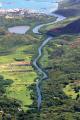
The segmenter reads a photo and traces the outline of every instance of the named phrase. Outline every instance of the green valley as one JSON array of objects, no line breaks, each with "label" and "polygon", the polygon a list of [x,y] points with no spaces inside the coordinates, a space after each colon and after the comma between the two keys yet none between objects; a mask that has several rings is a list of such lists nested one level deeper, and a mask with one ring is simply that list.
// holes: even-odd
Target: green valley
[{"label": "green valley", "polygon": [[[36,12],[33,9],[32,11],[25,9],[10,9],[8,10],[0,9],[0,66],[0,120],[80,120],[80,9],[78,8],[80,5],[80,0],[65,0],[67,1],[61,0],[63,1],[54,1],[58,6],[57,11],[51,13],[51,12],[44,14],[44,12],[40,13]],[[40,8],[45,11],[46,7]],[[13,4],[10,2],[6,4]],[[53,1],[52,0],[50,4],[54,2]],[[39,1],[42,3],[43,1]]]},{"label": "green valley", "polygon": [[[25,111],[29,110],[31,105],[33,104],[34,98],[35,97],[32,88],[29,87],[33,85],[35,89],[36,87],[36,83],[37,73],[34,68],[33,65],[33,60],[37,53],[37,49],[44,37],[45,36],[41,35],[36,36],[32,31],[33,27],[44,22],[46,20],[46,22],[55,20],[54,19],[54,17],[49,17],[46,19],[46,17],[42,15],[41,14],[38,18],[34,17],[30,18],[32,19],[26,17],[10,18],[6,19],[6,18],[2,16],[0,19],[0,58],[0,75],[2,80],[4,80],[4,83],[0,82],[1,87],[3,83],[3,92],[1,88],[0,106],[0,110],[5,112],[6,116],[7,116],[8,113],[12,114],[14,116],[16,113],[19,109]],[[8,27],[17,26],[21,25],[28,25],[30,26],[30,30],[25,34],[20,35],[20,34],[11,33],[8,31]],[[1,100],[4,99],[5,101],[5,105],[4,102],[4,101]],[[14,117],[12,118],[16,119]],[[9,81],[9,85],[8,83]],[[7,102],[8,100],[8,104]],[[10,102],[11,100],[11,104]],[[35,91],[36,93],[36,90]],[[9,104],[11,105],[8,105]]]}]

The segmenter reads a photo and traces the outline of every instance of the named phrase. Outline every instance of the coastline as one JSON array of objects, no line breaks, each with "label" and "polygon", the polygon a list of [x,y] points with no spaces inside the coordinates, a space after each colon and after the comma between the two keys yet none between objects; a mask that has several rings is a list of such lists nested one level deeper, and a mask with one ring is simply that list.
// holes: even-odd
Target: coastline
[{"label": "coastline", "polygon": [[26,9],[20,8],[22,9],[19,8],[15,8],[17,9],[0,9],[0,14],[3,15],[7,14],[12,13],[23,15],[26,13],[29,14],[41,14],[43,13],[38,13],[35,11],[30,9]]},{"label": "coastline", "polygon": [[[53,12],[57,10],[59,6],[59,3],[54,0],[54,2],[50,3],[51,5],[52,6],[48,5],[48,3],[46,0],[47,4],[46,6],[46,3],[44,7],[42,6],[40,6],[40,9],[38,6],[40,5],[38,4],[39,5],[34,8],[35,9],[31,8],[30,8],[26,6],[26,8],[24,7],[20,7],[16,6],[15,8],[11,7],[13,8],[9,7],[10,8],[3,7],[5,8],[1,7],[0,8],[0,15],[11,14],[17,14],[22,16],[26,14],[30,14],[43,15],[49,15]],[[39,9],[36,9],[36,7],[37,7]],[[43,3],[44,5],[44,2]],[[53,5],[53,3],[54,3],[54,4]],[[30,5],[30,4],[29,3],[29,5]]]},{"label": "coastline", "polygon": [[15,9],[0,9],[0,16],[3,16],[7,19],[11,19],[19,17],[25,18],[23,17],[33,18],[31,17],[39,18],[39,16],[41,16],[46,17],[46,18],[50,16],[53,17],[53,16],[50,12],[49,14],[47,13],[40,13],[40,12],[29,9],[25,9],[21,8],[22,9],[17,8]]}]

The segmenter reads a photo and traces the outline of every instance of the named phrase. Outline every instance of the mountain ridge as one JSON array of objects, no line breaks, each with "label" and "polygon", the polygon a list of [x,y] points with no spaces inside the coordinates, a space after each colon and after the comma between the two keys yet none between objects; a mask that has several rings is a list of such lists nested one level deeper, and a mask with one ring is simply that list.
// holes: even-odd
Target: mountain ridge
[{"label": "mountain ridge", "polygon": [[64,34],[76,34],[80,33],[80,19],[76,20],[70,23],[64,27],[61,27],[49,30],[47,33],[49,35],[54,36],[58,36]]},{"label": "mountain ridge", "polygon": [[80,0],[68,0],[64,1],[61,1],[59,4],[58,10],[56,11],[55,12],[55,13],[60,14],[61,14],[66,17],[75,16],[79,16],[80,14]]}]

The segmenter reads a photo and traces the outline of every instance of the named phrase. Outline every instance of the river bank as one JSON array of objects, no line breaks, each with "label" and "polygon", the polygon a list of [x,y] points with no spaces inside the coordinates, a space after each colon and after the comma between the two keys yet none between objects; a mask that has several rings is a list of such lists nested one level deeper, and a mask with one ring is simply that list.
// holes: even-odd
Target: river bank
[{"label": "river bank", "polygon": [[[48,24],[44,24],[45,20],[41,22],[35,23],[39,19],[28,19],[28,23],[24,19],[20,19],[22,23],[29,24],[30,23],[31,28],[29,32],[23,35],[18,36],[20,35],[6,33],[5,36],[1,35],[0,42],[1,43],[0,50],[5,52],[3,53],[2,51],[0,58],[0,63],[4,65],[1,65],[0,67],[4,70],[0,72],[6,79],[0,78],[3,79],[5,83],[11,79],[11,85],[7,86],[5,94],[3,94],[3,98],[5,101],[4,103],[1,97],[0,100],[1,106],[1,110],[5,111],[5,113],[9,113],[13,115],[17,116],[17,120],[23,119],[24,120],[28,119],[29,120],[55,120],[59,120],[64,118],[65,120],[65,116],[68,120],[75,120],[75,116],[78,116],[79,112],[79,102],[70,98],[74,98],[78,100],[79,96],[79,92],[75,92],[80,88],[74,86],[73,84],[78,83],[78,79],[80,79],[78,71],[79,70],[78,65],[79,67],[79,47],[74,49],[72,45],[67,46],[65,42],[65,45],[60,44],[63,42],[62,40],[69,42],[74,39],[74,37],[79,40],[77,37],[73,36],[63,36],[59,37],[56,39],[53,37],[48,36],[44,36],[44,34],[40,33],[40,28],[47,25],[53,24],[59,22],[60,21],[64,20],[64,17],[59,15],[55,14],[56,21],[52,22],[48,20],[48,21],[45,22]],[[48,65],[46,69],[45,67],[45,63],[47,59],[48,63]],[[71,90],[70,96],[68,98],[67,94],[70,92],[67,90]],[[14,100],[10,102],[4,98],[8,97],[8,99],[12,100]],[[5,54],[6,51],[10,51],[10,53]],[[5,87],[4,86],[3,82],[2,82],[1,86]],[[63,25],[63,21],[59,24]],[[28,63],[29,66],[26,66],[26,63]],[[75,75],[73,72],[76,70],[76,71]],[[77,83],[75,79],[75,77],[77,79]],[[40,61],[41,63],[42,61],[42,67],[41,65]],[[18,102],[20,104],[15,104]],[[78,62],[76,62],[77,60],[78,58]],[[14,22],[14,19],[10,19],[13,20]],[[8,106],[10,107],[5,107]],[[73,113],[73,118],[72,116]]]},{"label": "river bank", "polygon": [[[0,68],[1,66],[0,75],[1,75],[6,79],[8,79],[12,81],[12,82],[11,86],[7,86],[7,88],[5,88],[5,95],[10,101],[14,102],[14,98],[16,102],[17,101],[21,101],[19,103],[19,108],[16,108],[16,113],[15,110],[16,104],[14,108],[13,108],[12,103],[10,107],[8,109],[9,112],[12,116],[12,110],[9,109],[12,109],[12,107],[15,114],[18,114],[20,108],[24,111],[28,111],[28,110],[32,108],[37,110],[37,105],[35,100],[35,102],[36,106],[34,108],[33,102],[34,104],[34,97],[35,91],[33,94],[33,87],[32,87],[33,85],[35,90],[36,89],[35,85],[36,83],[35,79],[37,76],[36,71],[34,71],[32,63],[33,57],[34,59],[35,54],[37,54],[37,49],[40,44],[44,39],[43,40],[44,36],[42,35],[37,35],[32,32],[32,28],[33,28],[36,26],[45,22],[47,23],[52,21],[56,19],[53,17],[47,17],[47,19],[43,16],[38,16],[37,20],[36,17],[31,17],[31,19],[26,17],[22,17],[10,19],[5,19],[5,16],[1,16],[0,19],[0,23],[1,29],[0,34],[1,32],[0,39]],[[8,28],[12,27],[17,26],[19,27],[20,25],[23,26],[30,26],[30,28],[28,32],[24,34],[22,34],[12,33],[8,32]],[[1,107],[4,112],[4,108],[6,109],[5,114],[7,111],[7,109],[3,102],[5,102],[1,100],[1,104],[3,104],[5,108]],[[2,94],[4,100],[7,105],[8,103],[8,102],[6,103],[6,100]],[[5,32],[3,35],[3,31],[5,30]],[[1,83],[0,83],[1,85],[3,84]],[[31,108],[29,107],[31,106]]]},{"label": "river bank", "polygon": [[[44,40],[41,44],[38,49],[38,55],[33,62],[34,67],[36,68],[41,77],[37,80],[37,82],[36,86],[38,101],[37,99],[38,105],[38,110],[39,110],[41,106],[42,98],[41,94],[40,85],[41,81],[47,79],[48,78],[47,74],[42,70],[44,69],[41,69],[40,65],[39,67],[39,62],[38,64],[40,57],[41,59],[43,49],[46,44],[53,38],[51,37],[46,37],[48,38]],[[55,21],[51,23],[43,24],[38,26],[33,29],[33,32],[38,35],[41,33],[39,31],[41,27],[48,25],[53,23],[53,24],[57,22],[61,21],[65,19],[66,18],[60,15],[54,14],[52,15],[56,17],[57,17],[56,21]]]}]

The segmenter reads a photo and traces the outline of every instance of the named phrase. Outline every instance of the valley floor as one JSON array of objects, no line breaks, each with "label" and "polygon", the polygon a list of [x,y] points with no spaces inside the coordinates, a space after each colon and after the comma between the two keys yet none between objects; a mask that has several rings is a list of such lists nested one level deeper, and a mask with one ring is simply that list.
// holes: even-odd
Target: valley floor
[{"label": "valley floor", "polygon": [[[45,18],[45,16],[39,16],[39,18],[32,17],[31,19],[29,18],[18,18],[9,18],[7,19],[2,16],[0,19],[0,59],[0,87],[1,85],[0,92],[0,112],[2,117],[3,113],[6,118],[10,113],[12,117],[13,115],[12,119],[15,119],[15,116],[19,114],[18,113],[20,110],[21,112],[25,111],[25,112],[29,110],[29,109],[34,109],[33,103],[34,105],[34,98],[35,100],[35,106],[37,109],[37,101],[36,84],[36,78],[38,77],[37,72],[34,68],[33,65],[33,60],[36,56],[38,47],[41,42],[44,38],[46,36],[41,35],[37,35],[33,34],[32,29],[39,24],[45,23],[43,22],[45,21],[47,22],[55,20],[54,19],[54,17],[48,17],[48,19]],[[9,27],[23,25],[29,25],[30,27],[26,34],[21,34],[10,33],[8,30]],[[17,117],[16,119],[18,119]],[[30,107],[31,105],[31,108]]]},{"label": "valley floor", "polygon": [[[80,118],[80,34],[63,34],[59,36],[55,37],[50,41],[48,43],[44,48],[42,51],[42,57],[40,58],[38,63],[41,67],[47,74],[48,75],[48,79],[47,80],[43,80],[40,84],[41,93],[42,97],[42,102],[41,106],[40,111],[38,111],[37,106],[36,80],[36,78],[40,78],[42,77],[34,67],[33,64],[32,64],[38,53],[37,52],[38,49],[43,40],[47,37],[46,32],[51,29],[54,28],[63,26],[63,27],[68,24],[79,18],[80,17],[73,17],[60,22],[42,27],[40,30],[42,34],[39,35],[33,34],[32,30],[36,25],[44,23],[45,19],[43,16],[40,16],[39,19],[31,18],[31,19],[26,18],[22,18],[14,20],[7,19],[7,20],[2,17],[0,21],[2,21],[0,25],[1,26],[0,31],[0,81],[0,108],[1,118],[3,114],[4,116],[2,117],[7,118],[9,114],[12,116],[12,120],[79,120]],[[16,25],[29,25],[30,29],[26,34],[22,35],[12,34],[7,31],[8,26],[9,27],[13,26]],[[46,23],[54,20],[54,18],[47,18]],[[3,22],[4,19],[4,24]]]}]

